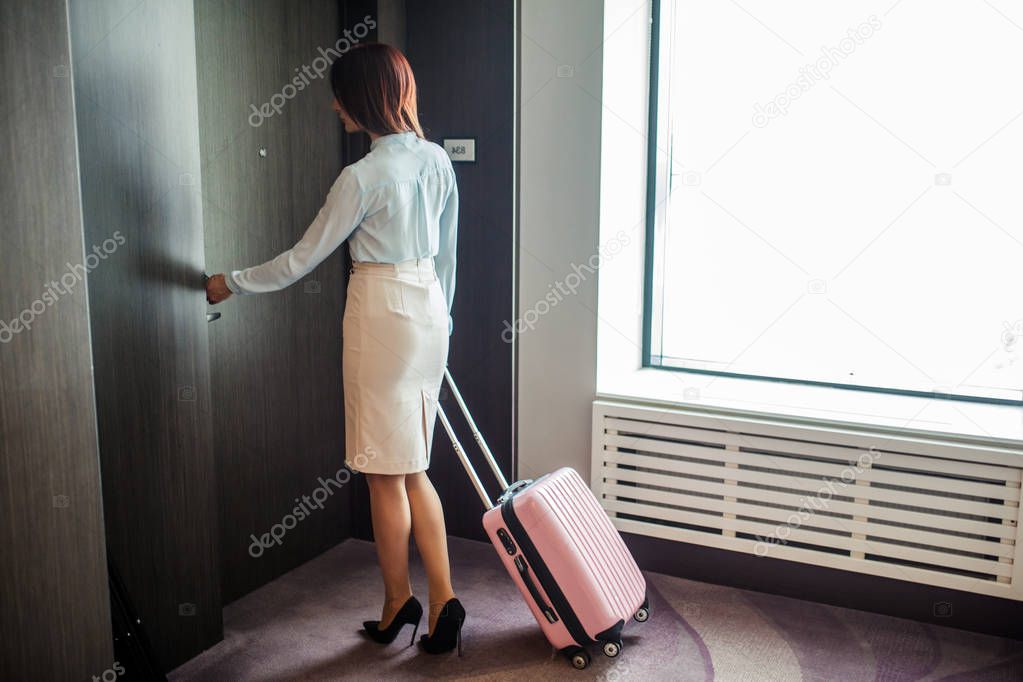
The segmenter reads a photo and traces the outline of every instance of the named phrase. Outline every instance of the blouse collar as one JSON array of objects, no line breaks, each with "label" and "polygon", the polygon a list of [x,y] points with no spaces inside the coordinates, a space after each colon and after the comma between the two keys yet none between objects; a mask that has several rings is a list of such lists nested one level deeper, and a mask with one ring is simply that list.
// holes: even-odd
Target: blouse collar
[{"label": "blouse collar", "polygon": [[380,136],[371,142],[370,147],[371,151],[381,144],[405,143],[409,142],[417,134],[413,131],[403,131]]}]

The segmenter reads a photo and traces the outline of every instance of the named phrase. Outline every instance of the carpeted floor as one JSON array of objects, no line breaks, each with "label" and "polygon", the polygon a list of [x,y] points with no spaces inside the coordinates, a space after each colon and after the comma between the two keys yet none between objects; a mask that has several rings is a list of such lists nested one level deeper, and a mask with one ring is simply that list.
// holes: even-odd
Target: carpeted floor
[{"label": "carpeted floor", "polygon": [[[663,680],[838,681],[981,680],[987,682],[1023,681],[1023,643],[861,612],[648,573],[651,619],[643,624],[631,622],[626,628],[622,655],[610,660],[594,649],[592,665],[585,671],[576,671],[552,652],[490,546],[453,538],[451,548],[455,586],[469,614],[464,631],[464,656],[430,656],[406,647],[412,628],[387,648],[364,639],[357,631],[364,619],[377,617],[382,594],[372,544],[352,539],[225,608],[225,640],[171,673],[170,680],[233,681],[447,678],[473,680]],[[413,584],[425,602],[425,579],[417,564]]]}]

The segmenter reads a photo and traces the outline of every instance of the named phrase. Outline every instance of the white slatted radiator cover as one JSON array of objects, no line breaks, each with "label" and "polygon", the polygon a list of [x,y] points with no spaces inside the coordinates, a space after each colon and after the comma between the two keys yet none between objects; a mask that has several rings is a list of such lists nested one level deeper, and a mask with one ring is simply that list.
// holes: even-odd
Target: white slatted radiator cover
[{"label": "white slatted radiator cover", "polygon": [[592,489],[621,531],[1019,600],[1023,598],[1023,531],[1020,527],[1021,480],[1023,476],[1023,450],[803,424],[634,405],[599,400],[594,403]]}]

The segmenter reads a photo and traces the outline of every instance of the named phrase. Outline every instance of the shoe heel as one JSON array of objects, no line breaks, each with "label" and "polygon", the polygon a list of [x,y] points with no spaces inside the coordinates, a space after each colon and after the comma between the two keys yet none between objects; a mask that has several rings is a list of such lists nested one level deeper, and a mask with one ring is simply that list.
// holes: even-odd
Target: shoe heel
[{"label": "shoe heel", "polygon": [[457,636],[457,651],[458,657],[462,657],[462,639],[461,630],[462,624],[460,621],[458,628],[456,638]]},{"label": "shoe heel", "polygon": [[414,626],[414,627],[412,635],[409,646],[410,648],[414,644],[416,639],[416,635],[418,631],[419,626],[419,622],[417,621]]}]

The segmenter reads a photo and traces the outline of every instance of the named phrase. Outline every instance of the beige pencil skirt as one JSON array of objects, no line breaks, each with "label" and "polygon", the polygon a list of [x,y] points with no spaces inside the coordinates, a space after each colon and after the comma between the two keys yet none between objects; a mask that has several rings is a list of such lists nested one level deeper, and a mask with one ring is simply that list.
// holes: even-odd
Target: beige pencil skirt
[{"label": "beige pencil skirt", "polygon": [[426,470],[429,465],[436,414],[436,405],[447,359],[449,337],[447,303],[436,276],[432,259],[418,259],[395,264],[355,262],[349,282],[343,324],[343,381],[345,414],[346,466],[361,473],[402,474]]}]

